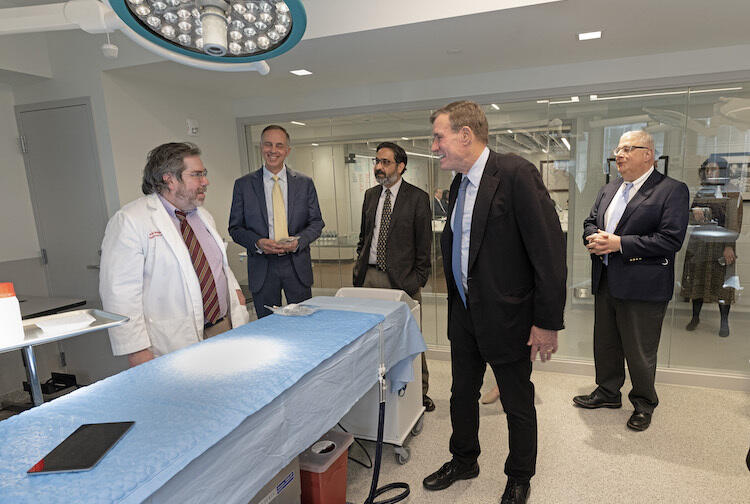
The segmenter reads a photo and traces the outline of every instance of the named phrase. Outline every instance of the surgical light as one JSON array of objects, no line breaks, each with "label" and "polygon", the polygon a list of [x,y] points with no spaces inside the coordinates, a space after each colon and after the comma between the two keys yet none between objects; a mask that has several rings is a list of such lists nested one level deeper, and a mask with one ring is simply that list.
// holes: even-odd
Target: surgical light
[{"label": "surgical light", "polygon": [[142,38],[161,47],[196,60],[229,65],[234,65],[267,59],[287,51],[301,39],[306,25],[306,15],[300,0],[105,0],[130,30]]},{"label": "surgical light", "polygon": [[306,28],[306,14],[301,0],[68,0],[68,2],[0,9],[0,35],[74,29],[78,28],[90,33],[110,33],[117,29],[146,49],[176,62],[204,69],[224,71],[241,71],[254,70],[266,75],[270,69],[264,60],[283,54],[300,41]]}]

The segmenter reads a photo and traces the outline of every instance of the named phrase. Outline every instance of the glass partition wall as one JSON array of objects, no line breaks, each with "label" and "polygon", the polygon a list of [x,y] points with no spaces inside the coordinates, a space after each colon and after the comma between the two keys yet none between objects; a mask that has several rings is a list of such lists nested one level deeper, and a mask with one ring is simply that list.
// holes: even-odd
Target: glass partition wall
[{"label": "glass partition wall", "polygon": [[[618,176],[612,152],[623,132],[642,128],[653,135],[659,160],[657,169],[689,185],[693,210],[685,244],[676,259],[674,294],[664,321],[658,366],[747,375],[750,355],[750,295],[743,296],[743,284],[750,280],[750,249],[747,223],[742,221],[742,211],[750,199],[750,82],[708,87],[671,89],[603,95],[546,97],[524,102],[483,104],[490,126],[490,148],[499,152],[519,154],[537,167],[555,205],[567,240],[568,295],[565,330],[561,333],[558,359],[592,360],[593,299],[590,283],[590,257],[582,242],[582,225],[601,186]],[[315,295],[333,295],[341,286],[351,286],[364,192],[375,184],[371,166],[376,147],[381,141],[395,141],[409,153],[405,179],[428,193],[433,206],[432,276],[423,290],[423,334],[430,348],[447,348],[446,291],[439,241],[446,220],[438,205],[454,174],[441,171],[430,151],[431,138],[430,109],[405,112],[389,112],[303,120],[304,124],[281,123],[290,131],[293,147],[288,160],[289,167],[311,176],[315,182],[325,223],[323,235],[312,247]],[[264,124],[246,126],[251,167],[260,167],[259,138]],[[721,172],[702,177],[699,170],[705,160],[720,158]],[[698,324],[688,328],[699,295],[703,298]],[[723,313],[728,312],[729,336],[719,336]],[[730,265],[723,265],[725,247],[732,248]],[[696,272],[706,277],[696,285]],[[700,244],[708,239],[713,245]]]}]

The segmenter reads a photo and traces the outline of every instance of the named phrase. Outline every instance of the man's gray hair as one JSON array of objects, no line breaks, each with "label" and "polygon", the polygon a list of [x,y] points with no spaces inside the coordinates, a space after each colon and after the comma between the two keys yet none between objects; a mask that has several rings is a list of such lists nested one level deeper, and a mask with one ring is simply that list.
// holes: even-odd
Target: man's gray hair
[{"label": "man's gray hair", "polygon": [[645,130],[633,130],[626,133],[636,134],[642,141],[645,145],[644,146],[649,148],[652,152],[655,151],[655,146],[653,136]]},{"label": "man's gray hair", "polygon": [[181,181],[183,172],[185,168],[183,161],[185,157],[198,156],[202,153],[196,144],[188,142],[173,142],[160,145],[149,152],[147,156],[147,162],[143,171],[142,192],[147,195],[154,193],[160,194],[167,188],[167,184],[163,181],[164,175],[171,174]]}]

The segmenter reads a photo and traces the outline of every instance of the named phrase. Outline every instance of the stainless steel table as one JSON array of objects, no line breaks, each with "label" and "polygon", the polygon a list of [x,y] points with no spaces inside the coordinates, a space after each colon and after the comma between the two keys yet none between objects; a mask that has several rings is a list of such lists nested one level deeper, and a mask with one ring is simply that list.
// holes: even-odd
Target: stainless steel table
[{"label": "stainless steel table", "polygon": [[[36,362],[33,347],[50,342],[59,341],[75,336],[93,331],[105,329],[126,323],[130,318],[94,309],[79,310],[40,317],[25,319],[23,325],[25,336],[23,341],[15,343],[7,343],[0,345],[0,354],[17,349],[22,350],[26,364],[27,375],[29,382],[34,406],[38,406],[44,402],[36,366]],[[94,322],[83,328],[61,333],[47,334],[36,325],[37,322],[62,318],[77,313],[86,313],[95,318]]]}]

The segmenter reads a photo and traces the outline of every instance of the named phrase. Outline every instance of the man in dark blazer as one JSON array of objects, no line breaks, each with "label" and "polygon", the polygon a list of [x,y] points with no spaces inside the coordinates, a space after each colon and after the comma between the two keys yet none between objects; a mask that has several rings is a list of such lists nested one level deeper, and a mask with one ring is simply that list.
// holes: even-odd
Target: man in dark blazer
[{"label": "man in dark blazer", "polygon": [[525,503],[529,492],[529,481],[536,471],[537,429],[533,384],[530,380],[532,364],[538,353],[544,362],[557,350],[557,331],[562,329],[566,290],[566,270],[564,238],[554,205],[536,168],[521,157],[496,153],[488,149],[488,122],[477,103],[462,101],[450,104],[432,113],[433,133],[432,151],[439,156],[441,169],[458,172],[450,188],[449,213],[441,242],[448,294],[448,336],[451,344],[452,378],[450,409],[453,432],[450,441],[451,460],[424,480],[423,485],[430,490],[441,490],[457,480],[478,477],[480,447],[478,438],[480,389],[487,363],[492,367],[499,389],[500,399],[507,416],[509,435],[509,454],[504,465],[508,480],[500,503]]},{"label": "man in dark blazer", "polygon": [[261,150],[264,163],[263,168],[235,180],[229,223],[229,232],[234,241],[247,249],[248,278],[256,312],[259,318],[272,313],[265,306],[280,306],[282,301],[281,294],[282,288],[288,303],[297,303],[310,298],[313,279],[310,250],[309,245],[319,237],[324,226],[314,184],[311,178],[287,168],[284,162],[290,151],[290,136],[282,126],[270,125],[263,130],[261,137]]},{"label": "man in dark blazer", "polygon": [[621,177],[604,186],[599,193],[588,218],[584,222],[583,240],[592,256],[592,291],[595,295],[594,349],[597,388],[590,394],[573,397],[574,404],[584,408],[621,408],[621,388],[625,380],[624,359],[627,361],[633,388],[628,396],[635,409],[626,425],[638,432],[647,429],[658,400],[654,384],[661,328],[667,305],[673,294],[674,284],[674,259],[684,240],[689,218],[689,190],[685,184],[665,176],[654,170],[654,145],[652,136],[643,131],[630,131],[622,136],[615,151],[616,161]]},{"label": "man in dark blazer", "polygon": [[[356,261],[353,271],[353,285],[359,287],[390,288],[401,289],[422,305],[421,290],[428,280],[431,266],[431,223],[429,197],[426,192],[403,180],[402,175],[406,171],[407,155],[403,148],[393,142],[383,142],[377,146],[374,171],[378,185],[367,190],[364,198]],[[422,353],[422,382],[423,404],[428,412],[436,408],[431,398],[427,395],[429,376],[426,360]]]}]

